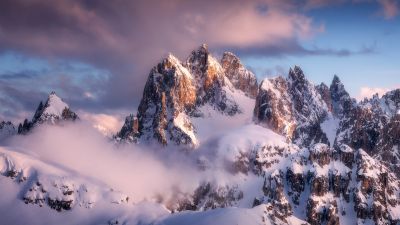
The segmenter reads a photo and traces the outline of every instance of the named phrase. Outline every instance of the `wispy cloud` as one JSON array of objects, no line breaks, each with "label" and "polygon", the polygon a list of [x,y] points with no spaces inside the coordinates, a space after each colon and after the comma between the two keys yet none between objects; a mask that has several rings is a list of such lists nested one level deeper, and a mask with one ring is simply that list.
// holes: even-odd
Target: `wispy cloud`
[{"label": "wispy cloud", "polygon": [[370,98],[374,95],[377,94],[381,97],[388,92],[397,88],[400,88],[400,85],[396,85],[398,86],[393,86],[392,88],[374,87],[361,87],[358,95],[355,97],[360,101],[366,98]]},{"label": "wispy cloud", "polygon": [[399,12],[399,2],[396,0],[379,0],[380,5],[381,3],[383,15],[386,19],[391,19],[397,16]]}]

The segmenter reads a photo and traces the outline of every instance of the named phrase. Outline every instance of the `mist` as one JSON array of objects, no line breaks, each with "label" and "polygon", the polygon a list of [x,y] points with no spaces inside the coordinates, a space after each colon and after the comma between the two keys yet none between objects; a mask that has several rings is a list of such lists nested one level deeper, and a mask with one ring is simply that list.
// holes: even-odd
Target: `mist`
[{"label": "mist", "polygon": [[36,127],[31,133],[25,136],[15,136],[7,144],[18,151],[33,156],[46,163],[70,172],[74,174],[88,178],[101,185],[105,184],[111,188],[126,194],[136,202],[153,198],[158,195],[168,198],[177,190],[184,193],[192,193],[197,186],[204,180],[216,179],[214,174],[222,174],[198,169],[197,158],[204,157],[199,154],[191,154],[186,151],[162,147],[158,145],[147,147],[137,144],[118,144],[102,135],[99,131],[87,123],[81,121],[76,123],[67,123],[60,126],[49,126],[45,125]]}]

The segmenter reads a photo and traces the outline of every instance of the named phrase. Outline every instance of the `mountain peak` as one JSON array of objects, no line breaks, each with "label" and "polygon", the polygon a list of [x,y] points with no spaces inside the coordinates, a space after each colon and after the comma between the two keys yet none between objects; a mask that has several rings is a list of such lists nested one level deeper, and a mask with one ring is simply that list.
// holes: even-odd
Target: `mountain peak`
[{"label": "mountain peak", "polygon": [[339,77],[335,74],[332,81],[332,84],[337,84],[341,83],[341,81]]},{"label": "mountain peak", "polygon": [[55,92],[56,91],[52,91],[48,97],[45,107],[45,111],[44,109],[43,113],[46,114],[61,115],[64,109],[69,108],[68,104],[63,101]]},{"label": "mountain peak", "polygon": [[207,51],[208,53],[208,45],[204,43],[199,47],[199,51],[202,50],[203,51]]},{"label": "mountain peak", "polygon": [[53,124],[57,124],[60,120],[69,121],[74,121],[79,118],[76,113],[70,110],[68,104],[63,101],[53,90],[49,95],[45,104],[41,101],[38,106],[36,111],[31,121],[25,119],[24,123],[19,125],[18,129],[18,133],[24,134],[31,130],[36,124],[48,123]]},{"label": "mountain peak", "polygon": [[223,56],[221,60],[221,65],[224,71],[226,76],[230,81],[235,88],[244,92],[248,96],[252,98],[256,98],[258,91],[258,85],[256,77],[251,71],[246,69],[243,65],[238,57],[234,54],[230,52],[224,52]]},{"label": "mountain peak", "polygon": [[332,100],[335,101],[339,101],[343,98],[350,98],[350,97],[339,77],[336,75],[334,75],[334,77],[330,86],[330,91],[332,96]]},{"label": "mountain peak", "polygon": [[289,80],[294,81],[301,82],[305,82],[306,79],[304,74],[302,70],[299,66],[295,65],[293,69],[291,68],[290,67],[289,74]]}]

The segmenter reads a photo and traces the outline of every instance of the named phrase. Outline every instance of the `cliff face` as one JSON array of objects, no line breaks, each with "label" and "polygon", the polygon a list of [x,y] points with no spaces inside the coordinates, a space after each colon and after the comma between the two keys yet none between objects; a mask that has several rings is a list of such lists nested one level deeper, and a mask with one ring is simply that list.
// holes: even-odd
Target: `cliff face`
[{"label": "cliff face", "polygon": [[288,78],[286,79],[281,77],[266,79],[261,83],[255,106],[254,117],[256,122],[260,124],[268,127],[286,136],[288,139],[301,146],[308,146],[314,143],[328,143],[326,135],[322,130],[320,125],[327,117],[330,112],[326,103],[322,98],[316,87],[309,82],[305,77],[302,70],[297,65],[294,69],[290,69]]},{"label": "cliff face", "polygon": [[235,88],[244,92],[248,96],[252,98],[256,98],[258,91],[258,85],[256,77],[252,72],[246,69],[237,56],[230,52],[224,52],[221,62],[222,67],[227,77]]},{"label": "cliff face", "polygon": [[171,143],[178,145],[184,145],[194,147],[198,146],[198,140],[196,136],[196,130],[190,118],[197,117],[203,117],[202,107],[207,105],[223,115],[230,116],[234,116],[243,112],[234,96],[241,95],[245,95],[254,99],[256,92],[257,82],[255,76],[242,65],[237,57],[232,54],[225,53],[222,60],[224,67],[210,54],[206,45],[202,45],[196,50],[192,51],[187,60],[183,63],[171,54],[170,54],[151,70],[147,80],[137,114],[138,128],[134,128],[131,119],[127,119],[121,131],[117,134],[117,138],[133,141],[144,140],[148,141],[155,140],[164,145]]},{"label": "cliff face", "polygon": [[[144,90],[143,97],[139,106],[137,115],[138,121],[138,134],[147,140],[154,138],[159,142],[165,145],[170,141],[179,144],[185,144],[196,145],[197,141],[194,135],[194,129],[188,117],[187,113],[191,111],[196,105],[196,94],[195,79],[189,72],[173,55],[169,55],[164,60],[151,70],[149,77]],[[125,127],[130,126],[127,123]]]}]

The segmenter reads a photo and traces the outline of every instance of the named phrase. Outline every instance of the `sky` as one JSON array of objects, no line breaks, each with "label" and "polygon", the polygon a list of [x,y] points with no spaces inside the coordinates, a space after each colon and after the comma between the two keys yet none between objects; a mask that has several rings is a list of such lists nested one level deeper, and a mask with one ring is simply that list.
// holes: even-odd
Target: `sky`
[{"label": "sky", "polygon": [[400,87],[400,43],[400,1],[396,0],[253,0],[242,1],[238,0],[192,1],[175,0],[165,1],[143,0],[85,1],[57,0],[1,0],[0,5],[0,120],[10,120],[16,123],[27,117],[31,118],[39,102],[45,100],[48,94],[53,90],[69,104],[73,110],[94,121],[111,121],[107,126],[116,127],[128,113],[136,111],[149,72],[169,51],[184,61],[191,51],[206,42],[211,52],[218,57],[225,51],[231,51],[238,55],[243,63],[256,74],[260,82],[264,77],[286,76],[290,67],[298,64],[315,85],[321,82],[330,83],[334,74],[339,76],[352,96],[359,99]]}]

